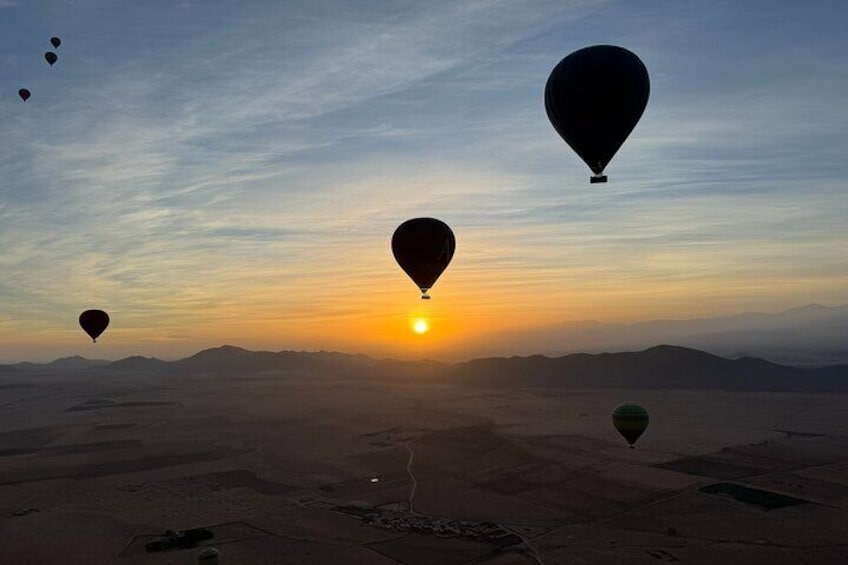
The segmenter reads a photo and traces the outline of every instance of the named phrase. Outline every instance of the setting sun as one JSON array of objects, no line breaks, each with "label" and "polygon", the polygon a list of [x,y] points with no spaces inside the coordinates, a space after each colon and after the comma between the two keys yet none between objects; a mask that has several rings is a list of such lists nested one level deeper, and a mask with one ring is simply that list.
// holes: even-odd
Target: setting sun
[{"label": "setting sun", "polygon": [[422,319],[416,319],[413,324],[412,328],[415,333],[422,335],[429,330],[429,324],[426,320]]}]

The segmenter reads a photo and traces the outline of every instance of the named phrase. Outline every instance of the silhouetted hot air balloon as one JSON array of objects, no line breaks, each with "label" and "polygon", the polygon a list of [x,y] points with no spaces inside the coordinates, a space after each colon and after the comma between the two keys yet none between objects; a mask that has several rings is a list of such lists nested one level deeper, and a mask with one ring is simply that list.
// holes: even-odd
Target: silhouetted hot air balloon
[{"label": "silhouetted hot air balloon", "polygon": [[615,428],[628,442],[632,449],[636,441],[641,436],[648,426],[649,422],[649,417],[648,413],[643,407],[632,404],[625,404],[616,408],[612,417]]},{"label": "silhouetted hot air balloon", "polygon": [[91,337],[94,342],[105,330],[108,326],[110,320],[108,314],[103,310],[87,310],[81,313],[79,317],[79,323],[83,330]]},{"label": "silhouetted hot air balloon", "polygon": [[581,49],[572,53],[560,61],[550,74],[545,91],[545,105],[548,117],[556,131],[593,171],[591,182],[607,182],[602,172],[632,131],[644,112],[650,94],[650,83],[647,69],[638,56],[624,48],[608,45],[599,45]]},{"label": "silhouetted hot air balloon", "polygon": [[219,557],[218,550],[213,547],[207,546],[200,551],[197,561],[198,565],[219,565]]},{"label": "silhouetted hot air balloon", "polygon": [[44,55],[45,60],[52,66],[58,59],[57,55],[55,53],[47,51]]},{"label": "silhouetted hot air balloon", "polygon": [[55,36],[50,38],[50,42],[54,48],[58,48],[61,44],[61,39],[58,37],[56,37]]},{"label": "silhouetted hot air balloon", "polygon": [[27,101],[31,96],[31,92],[27,89],[23,88],[19,89],[18,93],[20,97],[23,101]]},{"label": "silhouetted hot air balloon", "polygon": [[433,218],[416,218],[405,221],[395,231],[392,238],[392,250],[395,258],[399,265],[421,290],[423,299],[429,299],[427,292],[435,283],[452,259],[456,244],[454,234],[448,225],[441,221]]}]

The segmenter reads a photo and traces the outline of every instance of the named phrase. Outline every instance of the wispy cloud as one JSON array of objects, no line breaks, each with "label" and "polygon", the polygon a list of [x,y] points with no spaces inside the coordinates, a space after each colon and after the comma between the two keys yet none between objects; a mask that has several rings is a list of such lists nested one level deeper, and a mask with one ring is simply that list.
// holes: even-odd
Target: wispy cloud
[{"label": "wispy cloud", "polygon": [[[431,215],[446,219],[458,232],[459,252],[439,291],[444,304],[486,319],[575,318],[603,303],[610,316],[663,315],[663,300],[673,296],[671,310],[732,308],[758,293],[777,308],[797,294],[796,280],[832,298],[848,273],[840,248],[846,239],[843,155],[848,121],[836,109],[848,87],[844,69],[832,66],[845,42],[831,38],[778,51],[775,37],[763,37],[773,56],[731,57],[735,35],[706,38],[685,11],[639,12],[621,2],[544,2],[483,1],[406,4],[222,3],[216,11],[188,2],[125,9],[85,3],[62,15],[67,38],[56,67],[21,65],[30,52],[15,46],[6,69],[34,88],[28,104],[6,96],[0,109],[0,270],[0,332],[16,326],[38,336],[64,331],[77,310],[100,304],[113,310],[127,336],[121,347],[159,343],[163,335],[216,339],[228,326],[246,332],[251,324],[283,341],[321,335],[334,320],[339,329],[373,323],[374,313],[400,310],[398,298],[414,291],[393,263],[387,244],[394,226],[410,216]],[[556,60],[582,44],[607,41],[607,35],[641,54],[651,70],[654,89],[646,116],[610,167],[611,184],[588,187],[588,171],[549,127],[542,104],[544,80]],[[703,27],[731,17],[704,13]],[[40,18],[29,32],[43,34]],[[751,290],[728,290],[745,282]]]}]

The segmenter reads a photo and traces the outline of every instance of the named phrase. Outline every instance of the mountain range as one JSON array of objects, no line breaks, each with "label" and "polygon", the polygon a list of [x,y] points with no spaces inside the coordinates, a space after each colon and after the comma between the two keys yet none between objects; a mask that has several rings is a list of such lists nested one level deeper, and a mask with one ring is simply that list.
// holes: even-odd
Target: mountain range
[{"label": "mountain range", "polygon": [[61,359],[46,364],[20,363],[13,365],[0,365],[0,387],[10,377],[16,380],[40,373],[82,373],[119,378],[123,375],[164,375],[176,378],[187,375],[207,375],[215,377],[239,379],[259,374],[275,375],[281,378],[294,374],[318,374],[338,378],[367,378],[377,380],[419,378],[465,385],[489,387],[692,389],[744,391],[825,392],[848,392],[848,364],[819,368],[803,368],[781,365],[757,358],[729,359],[694,349],[677,346],[662,345],[635,352],[590,354],[582,353],[556,357],[538,355],[526,357],[491,357],[453,364],[446,364],[429,361],[403,361],[332,352],[252,351],[232,346],[224,346],[205,350],[185,359],[170,361],[135,356],[112,362],[77,357]]},{"label": "mountain range", "polygon": [[551,356],[558,356],[573,352],[603,352],[630,351],[647,348],[659,343],[695,348],[729,358],[760,357],[779,363],[795,366],[822,366],[848,363],[848,305],[827,307],[816,303],[772,314],[752,313],[730,316],[682,320],[657,320],[628,324],[612,324],[588,320],[569,322],[502,335],[488,340],[486,351],[512,352],[522,354],[541,352]]}]

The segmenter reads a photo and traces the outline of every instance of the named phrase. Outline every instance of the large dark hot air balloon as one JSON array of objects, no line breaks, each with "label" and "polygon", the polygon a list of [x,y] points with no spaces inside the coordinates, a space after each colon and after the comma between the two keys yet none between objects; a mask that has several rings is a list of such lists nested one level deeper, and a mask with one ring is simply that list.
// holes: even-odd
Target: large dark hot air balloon
[{"label": "large dark hot air balloon", "polygon": [[615,428],[628,442],[632,450],[635,443],[644,432],[648,426],[649,422],[649,417],[648,413],[643,407],[632,404],[625,404],[616,408],[612,417]]},{"label": "large dark hot air balloon", "polygon": [[435,283],[452,259],[456,244],[454,234],[448,225],[438,219],[430,218],[416,218],[405,221],[395,231],[392,238],[392,250],[395,258],[400,266],[419,288],[422,294],[421,299],[429,299],[428,291]]},{"label": "large dark hot air balloon", "polygon": [[50,38],[50,42],[54,48],[58,48],[61,44],[61,39],[58,37],[56,37],[55,36]]},{"label": "large dark hot air balloon", "polygon": [[636,55],[628,50],[617,46],[600,45],[580,49],[561,60],[550,74],[545,91],[545,107],[552,125],[563,139],[593,171],[591,183],[606,182],[607,177],[602,174],[607,165],[627,138],[643,114],[650,94],[650,82],[646,67]]},{"label": "large dark hot air balloon", "polygon": [[31,92],[27,89],[23,88],[19,89],[18,93],[20,97],[23,101],[27,101],[31,96]]},{"label": "large dark hot air balloon", "polygon": [[94,342],[105,330],[108,326],[110,320],[108,314],[103,310],[87,310],[81,313],[79,317],[79,323],[83,330],[91,337]]},{"label": "large dark hot air balloon", "polygon": [[58,59],[57,55],[55,53],[47,51],[44,55],[45,60],[52,66]]}]

